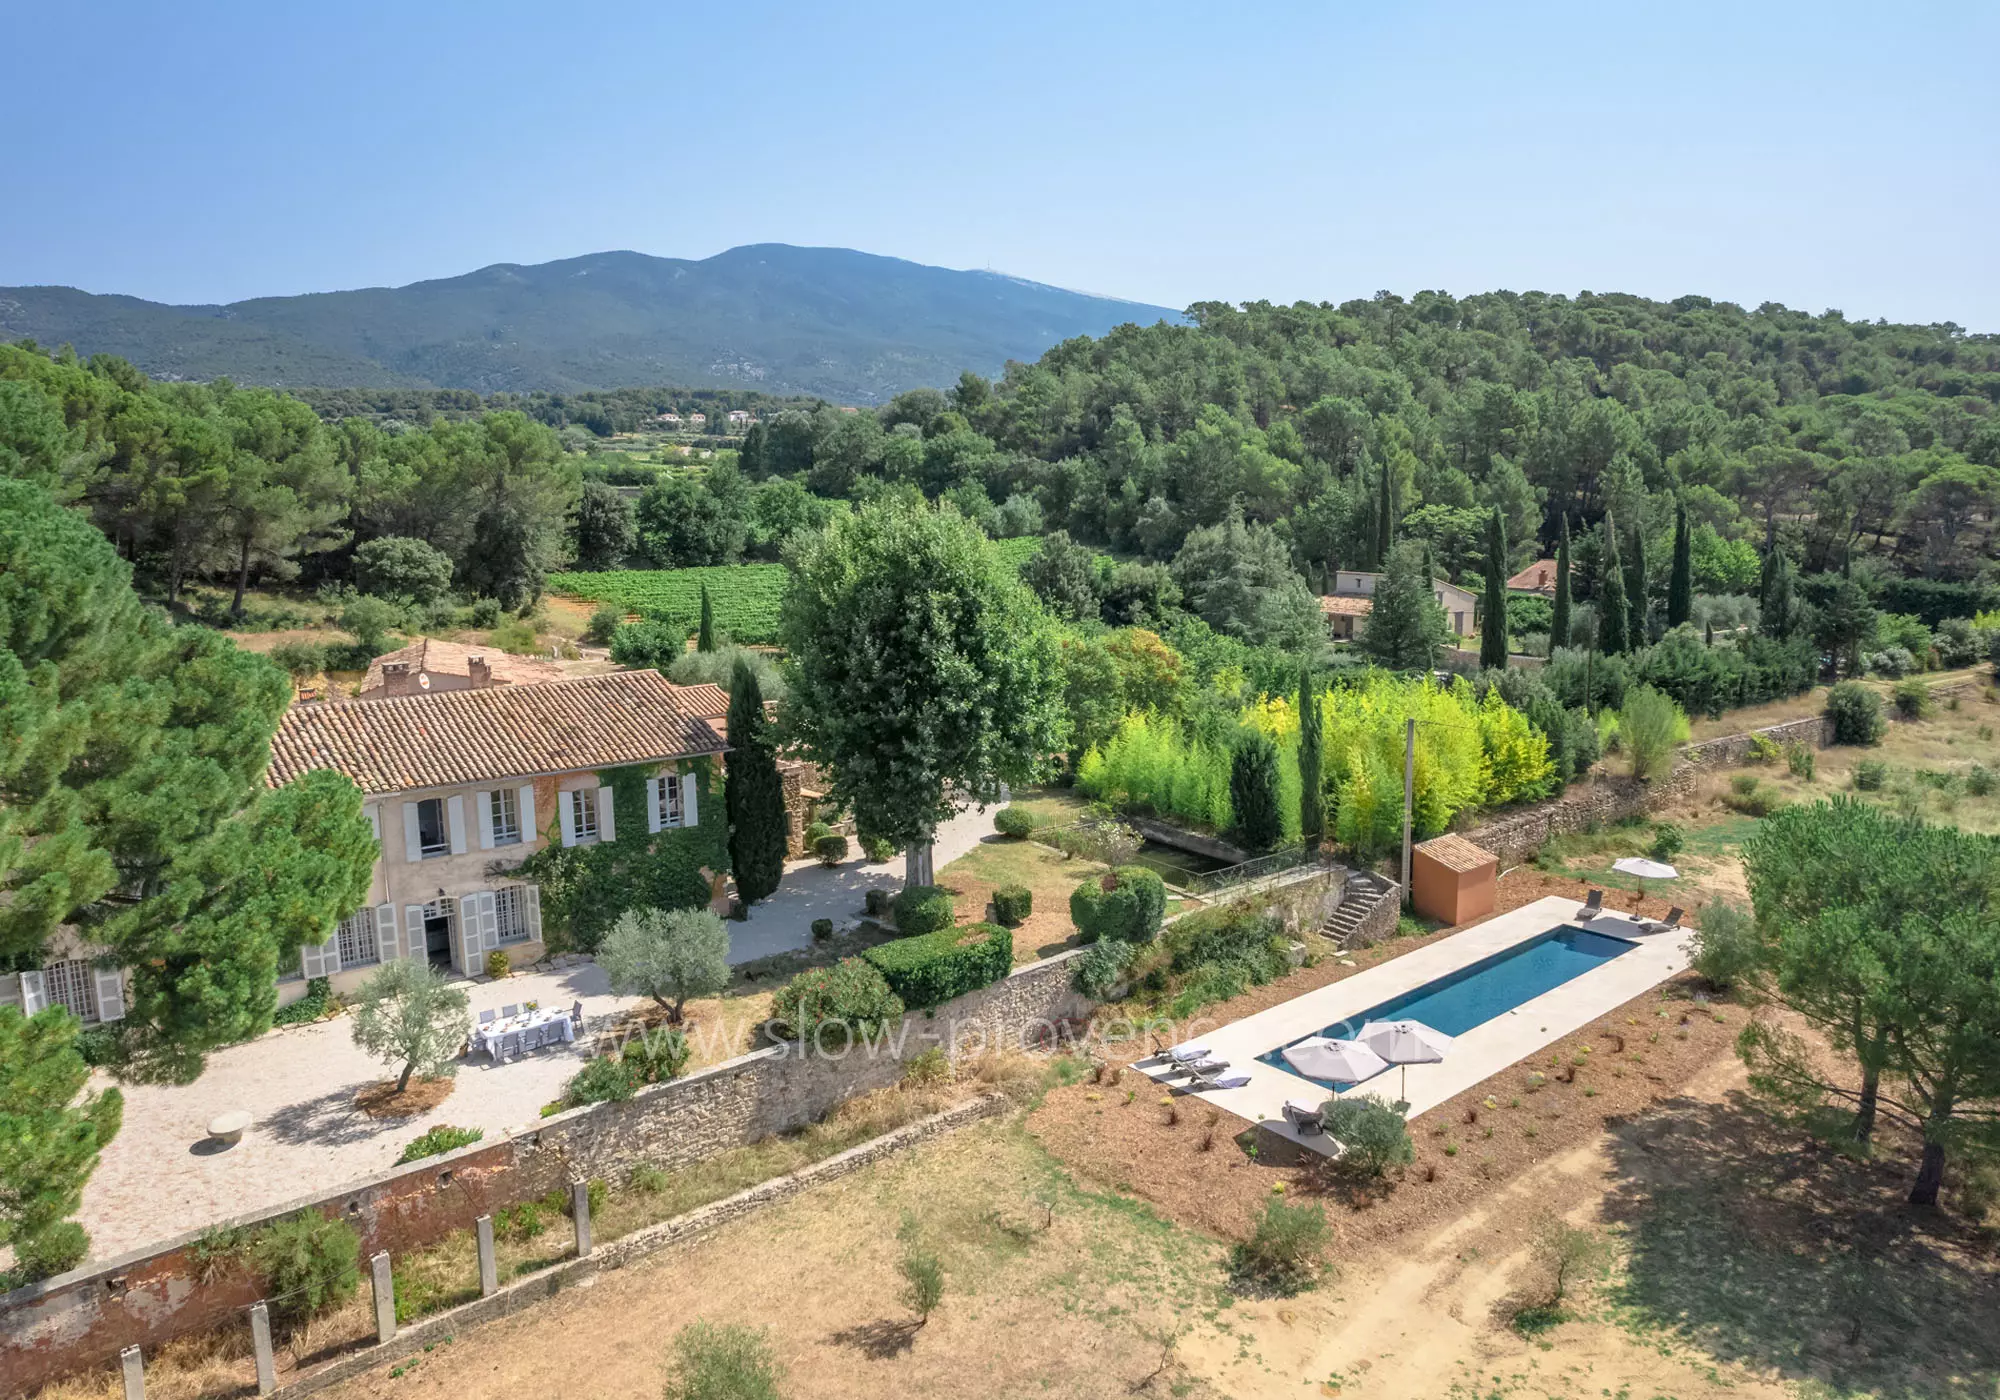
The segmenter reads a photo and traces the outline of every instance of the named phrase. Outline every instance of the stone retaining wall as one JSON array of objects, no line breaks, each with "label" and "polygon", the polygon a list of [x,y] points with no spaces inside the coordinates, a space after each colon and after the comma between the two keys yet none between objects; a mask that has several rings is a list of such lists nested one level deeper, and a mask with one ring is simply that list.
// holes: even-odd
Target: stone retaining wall
[{"label": "stone retaining wall", "polygon": [[[218,1226],[252,1228],[305,1209],[348,1220],[361,1235],[363,1257],[385,1248],[393,1254],[424,1246],[500,1208],[544,1194],[574,1176],[620,1179],[641,1162],[673,1169],[820,1119],[845,1100],[899,1082],[905,1060],[935,1045],[960,1055],[1043,1040],[1052,1024],[1087,1012],[1090,1005],[1069,989],[1074,950],[1017,969],[1002,981],[926,1012],[912,1013],[874,1044],[831,1056],[778,1044],[642,1091],[628,1102],[595,1104],[559,1114],[465,1149],[398,1168]],[[200,1234],[190,1234],[0,1295],[0,1392],[15,1393],[112,1357],[135,1343],[150,1352],[174,1337],[214,1328],[257,1299],[257,1284],[240,1276],[205,1284],[190,1250]]]}]

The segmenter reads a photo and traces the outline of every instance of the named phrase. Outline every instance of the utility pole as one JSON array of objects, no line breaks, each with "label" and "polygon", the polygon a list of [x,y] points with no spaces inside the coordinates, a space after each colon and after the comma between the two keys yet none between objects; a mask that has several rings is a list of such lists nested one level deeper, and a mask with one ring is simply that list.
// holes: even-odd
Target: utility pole
[{"label": "utility pole", "polygon": [[1409,903],[1412,872],[1412,824],[1414,773],[1414,745],[1417,721],[1414,717],[1406,720],[1405,782],[1402,845],[1402,867],[1403,903]]}]

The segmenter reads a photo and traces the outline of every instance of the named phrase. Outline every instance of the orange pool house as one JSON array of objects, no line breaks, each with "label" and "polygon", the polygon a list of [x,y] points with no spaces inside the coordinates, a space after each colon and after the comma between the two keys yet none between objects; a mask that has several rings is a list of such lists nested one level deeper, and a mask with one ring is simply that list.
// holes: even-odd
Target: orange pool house
[{"label": "orange pool house", "polygon": [[1488,915],[1496,908],[1498,857],[1461,836],[1448,833],[1416,845],[1412,854],[1411,880],[1413,905],[1418,914],[1455,926]]}]

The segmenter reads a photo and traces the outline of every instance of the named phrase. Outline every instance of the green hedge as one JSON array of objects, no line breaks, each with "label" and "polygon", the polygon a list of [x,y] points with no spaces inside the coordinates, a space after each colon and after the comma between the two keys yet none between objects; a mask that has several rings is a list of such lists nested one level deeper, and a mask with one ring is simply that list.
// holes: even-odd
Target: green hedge
[{"label": "green hedge", "polygon": [[[860,958],[845,958],[834,966],[810,969],[799,974],[775,995],[772,1007],[772,1027],[786,1039],[808,1042],[829,1051],[845,1044],[851,1035],[873,1036],[902,1016],[906,1007],[874,965]],[[823,1035],[831,1029],[837,1039]]]},{"label": "green hedge", "polygon": [[1166,896],[1164,881],[1156,872],[1142,866],[1126,866],[1082,882],[1070,896],[1071,919],[1087,943],[1110,937],[1133,943],[1149,942],[1159,930],[1164,913]]},{"label": "green hedge", "polygon": [[936,885],[908,886],[897,894],[891,903],[898,932],[907,937],[916,937],[951,928],[955,918],[952,894],[947,890]]},{"label": "green hedge", "polygon": [[908,1009],[920,1009],[935,1006],[998,981],[1011,971],[1013,950],[1011,931],[994,924],[977,924],[962,928],[947,928],[916,937],[906,937],[869,949],[861,956],[876,969]]},{"label": "green hedge", "polygon": [[1009,885],[996,888],[992,900],[997,922],[1010,928],[1018,926],[1031,916],[1033,908],[1033,893],[1030,888],[1020,885]]}]

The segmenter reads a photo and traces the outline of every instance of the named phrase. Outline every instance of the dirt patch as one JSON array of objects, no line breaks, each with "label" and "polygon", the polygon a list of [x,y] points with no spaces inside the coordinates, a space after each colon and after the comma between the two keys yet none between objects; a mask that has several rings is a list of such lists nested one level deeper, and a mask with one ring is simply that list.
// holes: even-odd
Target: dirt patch
[{"label": "dirt patch", "polygon": [[368,1084],[355,1095],[355,1108],[370,1117],[380,1119],[401,1119],[419,1115],[437,1107],[449,1098],[455,1087],[455,1078],[442,1076],[434,1078],[414,1078],[407,1088],[399,1093],[394,1079]]}]

